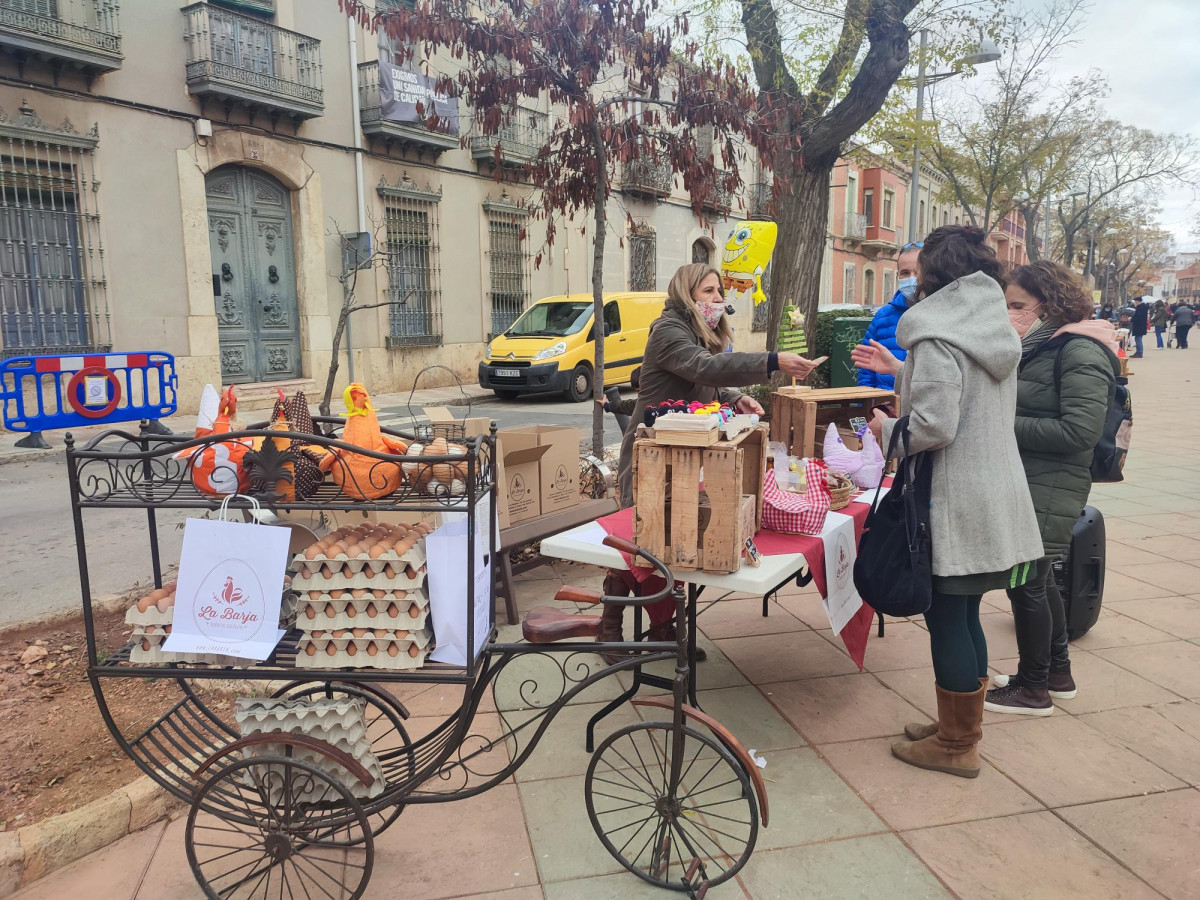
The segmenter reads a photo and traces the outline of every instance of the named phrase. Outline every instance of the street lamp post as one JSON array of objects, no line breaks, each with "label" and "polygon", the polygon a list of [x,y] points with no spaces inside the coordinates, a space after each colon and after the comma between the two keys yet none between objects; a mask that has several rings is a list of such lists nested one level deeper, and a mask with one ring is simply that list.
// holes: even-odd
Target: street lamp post
[{"label": "street lamp post", "polygon": [[[918,130],[922,119],[925,87],[960,74],[961,65],[976,65],[999,60],[1002,56],[995,43],[983,36],[974,51],[957,62],[955,70],[940,73],[926,74],[926,54],[929,30],[923,27],[919,32],[919,49],[918,72],[916,83],[916,123]],[[919,134],[914,138],[913,149],[913,160],[910,186],[909,215],[907,242],[917,241],[918,217],[920,156]]]}]

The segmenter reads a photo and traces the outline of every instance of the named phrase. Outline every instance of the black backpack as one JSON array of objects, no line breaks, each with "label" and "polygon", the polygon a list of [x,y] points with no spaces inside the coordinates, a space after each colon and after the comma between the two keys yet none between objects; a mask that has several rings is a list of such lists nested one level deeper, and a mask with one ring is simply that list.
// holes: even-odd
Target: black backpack
[{"label": "black backpack", "polygon": [[[1130,444],[1133,420],[1131,395],[1125,378],[1117,377],[1114,396],[1107,412],[1102,432],[1094,451],[1091,467],[1091,476],[1093,483],[1123,482],[1123,469]],[[1061,394],[1062,354],[1069,340],[1059,347],[1055,356],[1053,375],[1056,392]],[[1083,335],[1074,336],[1094,340]]]},{"label": "black backpack", "polygon": [[888,450],[888,459],[894,455],[898,438],[903,438],[904,456],[899,462],[891,489],[881,499],[877,494],[865,523],[853,572],[854,584],[863,600],[878,612],[895,617],[906,617],[924,613],[930,607],[932,594],[930,509],[932,466],[927,453],[909,454],[908,416],[895,424]]}]

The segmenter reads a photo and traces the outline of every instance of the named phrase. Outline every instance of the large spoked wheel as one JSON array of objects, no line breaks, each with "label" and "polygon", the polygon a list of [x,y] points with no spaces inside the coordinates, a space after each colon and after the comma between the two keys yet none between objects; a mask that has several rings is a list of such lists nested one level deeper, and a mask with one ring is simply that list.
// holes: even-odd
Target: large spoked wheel
[{"label": "large spoked wheel", "polygon": [[715,886],[729,880],[747,863],[756,843],[759,820],[757,804],[750,780],[742,765],[714,738],[685,727],[683,733],[681,781],[675,795],[670,797],[669,782],[673,752],[672,726],[668,723],[654,722],[631,725],[610,735],[594,752],[585,778],[585,797],[589,818],[602,844],[625,868],[654,885],[685,892],[684,875],[694,859],[702,864],[698,877]]},{"label": "large spoked wheel", "polygon": [[374,851],[370,825],[364,809],[341,782],[312,765],[289,756],[265,757],[243,758],[219,769],[198,791],[191,806],[184,838],[187,858],[199,885],[210,900],[267,900],[279,897],[361,897],[370,878]]},{"label": "large spoked wheel", "polygon": [[[400,713],[389,697],[379,690],[368,685],[332,681],[323,683],[293,682],[276,691],[272,696],[308,700],[324,698],[362,698],[366,704],[367,733],[371,743],[371,749],[380,763],[389,784],[399,784],[416,774],[416,760],[410,737],[404,726]],[[401,803],[387,805],[368,814],[373,836],[377,836],[393,824],[406,807]]]}]

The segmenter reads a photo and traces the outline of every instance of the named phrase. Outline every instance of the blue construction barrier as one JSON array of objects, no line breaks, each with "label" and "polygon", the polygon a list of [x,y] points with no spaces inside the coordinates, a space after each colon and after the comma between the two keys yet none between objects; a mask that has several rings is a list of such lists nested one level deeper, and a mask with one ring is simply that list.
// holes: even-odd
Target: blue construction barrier
[{"label": "blue construction barrier", "polygon": [[[4,424],[9,431],[31,432],[30,439],[47,430],[147,419],[155,421],[177,411],[175,361],[171,354],[155,352],[58,355],[13,357],[0,362],[0,401],[3,405]],[[37,440],[23,439],[17,446],[45,446],[38,436]]]}]

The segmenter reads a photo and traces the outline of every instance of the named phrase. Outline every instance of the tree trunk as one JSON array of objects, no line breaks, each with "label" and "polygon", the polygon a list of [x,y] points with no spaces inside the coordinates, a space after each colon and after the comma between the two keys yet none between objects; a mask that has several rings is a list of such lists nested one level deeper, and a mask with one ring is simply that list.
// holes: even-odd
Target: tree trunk
[{"label": "tree trunk", "polygon": [[340,311],[336,328],[332,338],[331,357],[325,388],[319,407],[319,414],[326,417],[330,416],[331,400],[335,383],[336,375],[339,369],[340,359],[340,345],[351,310],[352,298],[348,296],[344,300]]},{"label": "tree trunk", "polygon": [[594,225],[595,229],[592,272],[594,357],[593,380],[593,409],[592,452],[596,458],[603,459],[604,443],[604,411],[600,403],[604,398],[604,369],[603,270],[606,233],[606,203],[608,194],[607,171],[607,149],[597,120],[594,124],[592,137],[598,172],[593,200]]},{"label": "tree trunk", "polygon": [[835,160],[808,162],[805,168],[795,171],[790,179],[791,192],[782,194],[777,201],[778,242],[773,261],[771,292],[767,332],[767,349],[776,350],[784,305],[790,302],[804,313],[810,358],[815,350],[815,328],[825,250],[829,227],[829,179]]},{"label": "tree trunk", "polygon": [[[1021,212],[1025,225],[1025,245],[1027,256],[1031,262],[1035,262],[1043,258],[1043,253],[1037,248],[1037,207],[1032,208],[1022,208]],[[1046,246],[1044,255],[1048,258],[1050,249]]]}]

